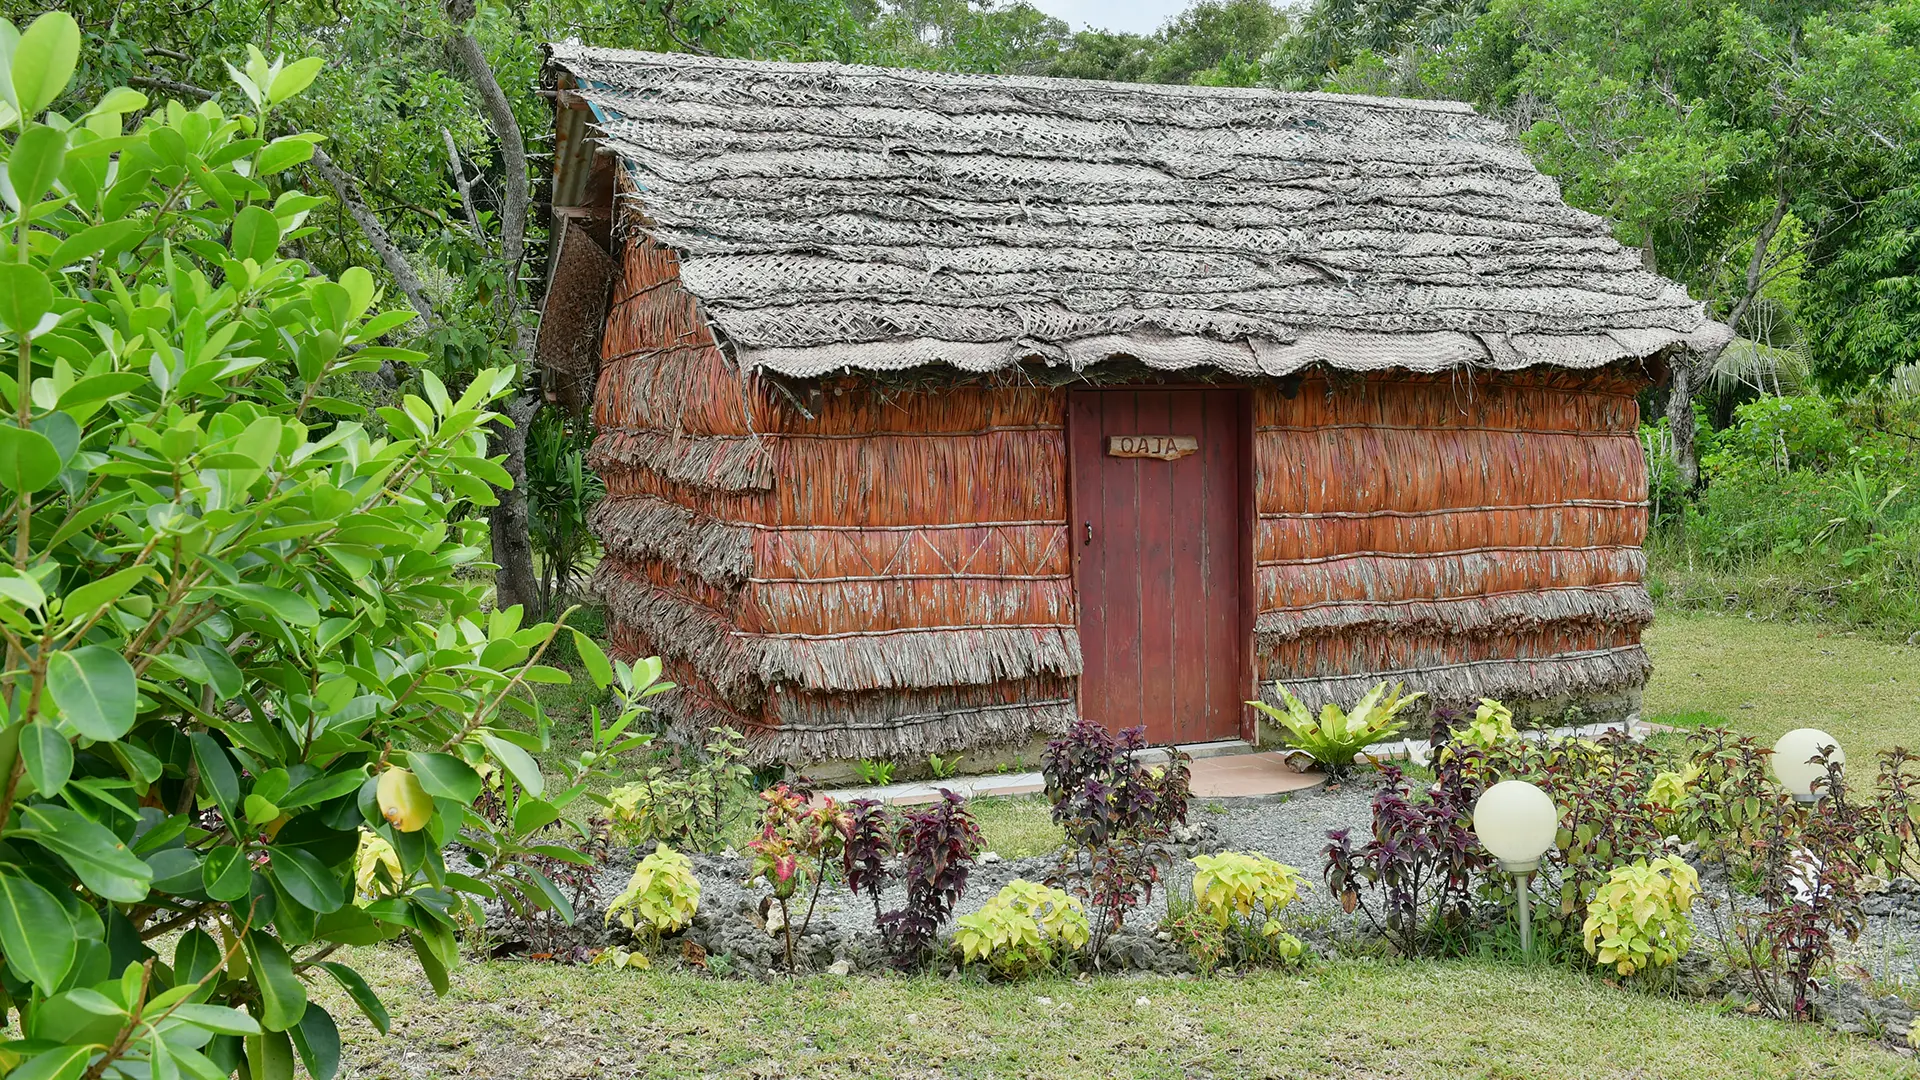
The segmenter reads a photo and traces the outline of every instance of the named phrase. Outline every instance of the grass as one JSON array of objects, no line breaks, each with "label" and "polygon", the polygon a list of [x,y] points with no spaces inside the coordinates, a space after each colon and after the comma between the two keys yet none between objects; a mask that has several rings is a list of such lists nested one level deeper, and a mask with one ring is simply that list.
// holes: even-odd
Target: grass
[{"label": "grass", "polygon": [[986,850],[993,851],[1008,860],[1052,853],[1065,842],[1063,831],[1051,821],[1051,807],[1041,795],[1020,796],[971,800],[969,806],[982,830]]},{"label": "grass", "polygon": [[1874,1044],[1809,1025],[1787,1026],[1618,989],[1568,970],[1453,962],[1385,963],[1335,962],[1304,974],[1276,973],[1204,980],[1138,978],[991,986],[968,980],[819,977],[765,985],[688,975],[498,962],[470,963],[454,971],[450,997],[436,1003],[408,957],[393,949],[360,948],[350,958],[387,1002],[395,1018],[391,1035],[377,1035],[330,983],[315,994],[341,1022],[350,1076],[748,1077],[1051,1077],[1358,1077],[1583,1080],[1636,1077],[1807,1077],[1889,1080],[1920,1077],[1916,1064]]},{"label": "grass", "polygon": [[1704,726],[1721,723],[1769,739],[1797,726],[1816,726],[1831,733],[1856,761],[1869,762],[1881,750],[1897,745],[1920,748],[1920,647],[1894,644],[1818,624],[1752,620],[1735,616],[1684,614],[1664,609],[1644,636],[1655,668],[1645,693],[1644,714],[1651,721],[1679,726]]}]

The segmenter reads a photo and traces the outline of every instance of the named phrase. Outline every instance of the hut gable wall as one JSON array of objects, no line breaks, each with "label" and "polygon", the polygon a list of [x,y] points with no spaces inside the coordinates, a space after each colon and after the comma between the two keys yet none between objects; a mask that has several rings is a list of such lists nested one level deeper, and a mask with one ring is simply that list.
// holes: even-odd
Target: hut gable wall
[{"label": "hut gable wall", "polygon": [[1290,396],[1271,386],[1255,390],[1257,672],[1269,697],[1276,679],[1311,704],[1352,698],[1380,679],[1401,679],[1445,704],[1463,704],[1481,696],[1533,701],[1636,695],[1649,669],[1639,638],[1653,611],[1643,583],[1647,477],[1637,437],[1639,378],[1616,369],[1587,373],[1535,369],[1490,377],[1395,375],[1308,379]]},{"label": "hut gable wall", "polygon": [[677,256],[638,232],[626,241],[603,342],[592,462],[608,488],[592,519],[606,551],[593,585],[610,610],[610,644],[623,657],[661,653],[681,690],[675,719],[693,732],[717,722],[739,727],[761,761],[912,756],[1029,739],[1063,730],[1070,720],[1080,663],[1067,543],[1063,393],[1045,388],[974,388],[891,394],[866,384],[831,387],[802,409],[741,370],[716,343],[699,304],[681,283]]}]

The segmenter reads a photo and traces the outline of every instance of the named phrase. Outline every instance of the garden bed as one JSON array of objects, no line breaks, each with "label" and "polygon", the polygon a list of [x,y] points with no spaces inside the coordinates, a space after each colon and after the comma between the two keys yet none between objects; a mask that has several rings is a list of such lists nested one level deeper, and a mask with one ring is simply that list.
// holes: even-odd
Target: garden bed
[{"label": "garden bed", "polygon": [[[1351,783],[1278,801],[1249,805],[1197,804],[1175,839],[1181,852],[1148,902],[1133,912],[1102,949],[1099,971],[1191,975],[1196,965],[1181,947],[1159,930],[1169,895],[1184,890],[1194,871],[1189,856],[1230,850],[1263,855],[1301,869],[1310,885],[1287,911],[1288,924],[1321,958],[1381,954],[1383,945],[1360,914],[1346,912],[1319,880],[1329,829],[1367,834],[1379,773],[1362,772]],[[1840,943],[1836,977],[1824,981],[1814,1007],[1819,1018],[1838,1031],[1872,1036],[1904,1048],[1913,1024],[1913,1004],[1888,989],[1920,995],[1920,885],[1898,880],[1868,893],[1865,929],[1858,942]],[[656,962],[721,977],[766,980],[786,977],[778,909],[766,903],[767,889],[743,885],[752,870],[748,857],[732,852],[690,857],[701,888],[699,912],[685,931],[662,942]],[[881,974],[892,971],[877,930],[872,899],[850,893],[835,875],[822,887],[806,934],[796,938],[794,966],[798,973]],[[625,886],[644,850],[616,851],[583,892],[577,920],[571,928],[547,923],[538,942],[521,944],[518,951],[585,960],[605,946],[640,947],[628,929],[605,921],[605,903]],[[1713,959],[1707,904],[1729,895],[1725,876],[1708,867],[1694,921],[1701,929],[1673,984],[1685,995],[1745,1004],[1741,978]],[[1043,881],[1057,864],[1053,855],[1005,860],[988,851],[974,866],[955,915],[976,911],[1010,881]],[[951,950],[937,951],[932,971],[952,975],[960,965]],[[881,895],[882,910],[904,902],[897,882]],[[789,902],[796,924],[805,916],[805,895]],[[1045,814],[1044,803],[1026,799],[1028,813]],[[1084,957],[1065,970],[1093,969]],[[1483,916],[1498,921],[1504,913],[1489,909]]]}]

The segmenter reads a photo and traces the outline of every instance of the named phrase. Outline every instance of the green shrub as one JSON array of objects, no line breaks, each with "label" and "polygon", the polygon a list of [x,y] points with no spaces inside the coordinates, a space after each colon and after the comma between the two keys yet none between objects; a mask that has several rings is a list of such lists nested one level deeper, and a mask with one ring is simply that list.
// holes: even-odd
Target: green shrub
[{"label": "green shrub", "polygon": [[1247,703],[1284,727],[1291,745],[1338,778],[1350,770],[1359,752],[1374,743],[1394,737],[1405,729],[1406,723],[1398,715],[1425,695],[1419,692],[1407,694],[1398,683],[1389,694],[1385,681],[1374,686],[1348,711],[1331,702],[1324,706],[1317,717],[1286,688],[1275,682],[1275,691],[1283,698],[1284,709],[1256,700]]},{"label": "green shrub", "polygon": [[[437,990],[458,958],[455,929],[484,896],[517,905],[568,906],[531,859],[574,854],[534,838],[595,778],[591,762],[561,762],[564,782],[551,790],[532,754],[546,749],[545,717],[528,687],[569,678],[540,660],[560,625],[522,625],[519,609],[486,612],[470,571],[485,557],[485,527],[448,517],[455,503],[490,504],[506,472],[486,455],[489,404],[515,385],[512,371],[481,371],[457,400],[426,376],[424,394],[378,412],[386,434],[376,438],[328,388],[389,360],[416,364],[419,355],[378,343],[412,316],[381,309],[371,274],[354,267],[334,281],[279,253],[322,200],[287,186],[281,173],[312,155],[313,135],[266,137],[275,108],[304,89],[321,62],[271,63],[257,53],[235,77],[254,111],[231,117],[214,101],[139,115],[147,99],[118,87],[77,118],[42,113],[72,75],[82,38],[73,19],[56,11],[18,35],[0,23],[0,68],[12,82],[0,115],[9,209],[0,213],[0,544],[9,554],[0,575],[1,696],[9,705],[0,740],[0,1016],[17,1040],[0,1044],[0,1071],[26,1077],[290,1076],[295,1055],[321,1080],[338,1070],[336,1022],[308,993],[307,980],[331,977],[382,1031],[388,1014],[359,974],[330,958],[341,946],[404,938]],[[623,682],[628,721],[644,688],[584,637],[575,642],[597,683]],[[363,830],[376,834],[395,855],[366,882],[380,898],[355,905]],[[507,814],[497,821],[473,813],[482,766],[501,770]],[[600,762],[624,749],[616,730],[589,751]],[[455,871],[442,855],[457,834],[469,860]]]},{"label": "green shrub", "polygon": [[1582,933],[1586,950],[1601,966],[1612,967],[1622,976],[1673,965],[1689,947],[1693,929],[1689,914],[1699,892],[1697,873],[1684,861],[1670,854],[1651,863],[1641,860],[1615,869],[1589,902]]},{"label": "green shrub", "polygon": [[[744,763],[745,738],[732,728],[710,728],[710,740],[700,755],[683,755],[679,759],[652,763],[642,769],[637,780],[612,789],[608,794],[608,811],[616,835],[631,845],[666,842],[701,851],[718,849],[731,827],[745,815],[747,786],[752,772]],[[651,742],[652,735],[638,737]]]},{"label": "green shrub", "polygon": [[1051,966],[1056,960],[1087,945],[1091,930],[1080,902],[1063,891],[1017,878],[1007,885],[976,912],[957,918],[954,943],[965,963],[985,963],[1000,975],[1014,979]]}]

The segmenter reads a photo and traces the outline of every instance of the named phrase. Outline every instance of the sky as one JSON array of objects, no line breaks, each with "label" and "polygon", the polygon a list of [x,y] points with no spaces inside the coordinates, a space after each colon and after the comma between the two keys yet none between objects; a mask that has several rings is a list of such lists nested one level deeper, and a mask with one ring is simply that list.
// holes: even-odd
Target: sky
[{"label": "sky", "polygon": [[1191,5],[1192,0],[1027,0],[1035,7],[1067,22],[1075,31],[1090,28],[1147,34],[1156,30],[1165,22]]}]

